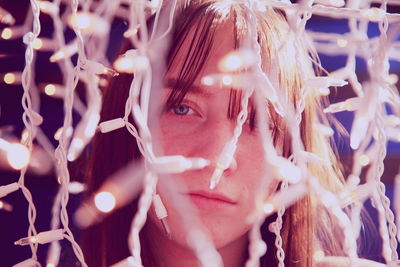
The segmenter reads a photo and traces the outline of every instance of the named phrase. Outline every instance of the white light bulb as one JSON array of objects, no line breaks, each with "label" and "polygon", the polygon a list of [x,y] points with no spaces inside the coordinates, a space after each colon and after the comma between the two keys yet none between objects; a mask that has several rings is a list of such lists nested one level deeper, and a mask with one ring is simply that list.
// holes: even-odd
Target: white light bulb
[{"label": "white light bulb", "polygon": [[100,192],[96,194],[94,199],[97,209],[101,211],[102,212],[107,213],[114,209],[114,208],[116,204],[116,200],[114,196],[114,195],[109,192]]},{"label": "white light bulb", "polygon": [[10,144],[10,145],[7,151],[7,159],[12,168],[13,168],[18,170],[23,168],[28,165],[30,158],[30,153],[26,146],[16,143],[14,144]]}]

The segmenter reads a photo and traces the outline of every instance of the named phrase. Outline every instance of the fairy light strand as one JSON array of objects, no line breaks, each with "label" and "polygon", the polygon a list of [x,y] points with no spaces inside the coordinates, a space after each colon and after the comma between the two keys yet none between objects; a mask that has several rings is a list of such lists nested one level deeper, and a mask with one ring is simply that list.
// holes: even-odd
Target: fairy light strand
[{"label": "fairy light strand", "polygon": [[[54,154],[54,162],[61,185],[53,204],[51,230],[59,229],[59,218],[62,224],[65,238],[71,242],[74,252],[82,266],[86,266],[82,253],[69,228],[69,216],[66,210],[69,196],[68,187],[70,180],[67,164],[67,157],[70,141],[78,138],[79,128],[91,130],[81,149],[89,143],[97,127],[103,132],[125,127],[135,139],[149,167],[161,162],[153,152],[152,134],[148,126],[149,115],[150,93],[152,75],[157,76],[148,62],[152,43],[167,37],[173,25],[173,17],[179,1],[174,0],[169,3],[171,9],[166,17],[161,18],[161,0],[158,7],[149,5],[148,1],[116,1],[111,4],[87,1],[82,4],[75,0],[70,3],[66,1],[42,2],[31,0],[31,9],[22,25],[13,26],[13,21],[6,10],[0,8],[0,15],[10,26],[1,32],[2,39],[14,39],[24,35],[23,40],[26,45],[25,58],[26,64],[20,80],[25,91],[22,98],[23,121],[29,137],[22,142],[32,152],[34,139],[50,155]],[[360,159],[363,155],[369,156],[371,170],[366,175],[378,185],[375,192],[357,199],[349,216],[342,212],[340,198],[322,188],[315,177],[308,179],[311,190],[327,208],[331,208],[345,234],[345,251],[354,263],[357,259],[356,240],[360,232],[359,215],[362,202],[369,197],[376,203],[381,227],[381,234],[384,244],[384,256],[388,264],[396,264],[398,259],[396,237],[398,220],[394,219],[381,177],[384,170],[383,162],[389,137],[385,124],[388,115],[384,110],[384,104],[389,104],[394,111],[394,117],[399,116],[400,102],[394,83],[389,86],[385,77],[389,77],[389,60],[400,61],[397,53],[400,48],[399,42],[395,40],[399,30],[395,25],[400,22],[400,14],[387,12],[387,5],[396,5],[397,1],[366,1],[362,3],[349,1],[344,7],[338,0],[335,5],[324,1],[302,1],[298,4],[274,0],[264,1],[248,0],[250,26],[255,25],[253,12],[258,12],[264,7],[273,7],[284,10],[288,17],[290,29],[293,33],[297,50],[295,54],[296,66],[302,71],[300,59],[301,40],[310,37],[314,42],[318,53],[347,56],[345,66],[332,72],[331,77],[343,81],[348,81],[357,96],[354,100],[345,100],[342,106],[335,104],[324,111],[334,113],[343,108],[355,113],[354,127],[365,115],[364,111],[374,109],[362,123],[371,127],[363,133],[352,131],[354,154],[353,168],[344,189],[354,192],[360,188],[359,177],[364,166]],[[106,30],[100,33],[90,32],[72,25],[76,37],[69,53],[65,53],[55,62],[60,66],[63,76],[64,121],[62,129],[72,129],[72,109],[79,110],[82,117],[72,135],[63,130],[56,150],[39,128],[43,118],[36,111],[40,106],[33,77],[34,53],[48,50],[60,51],[67,48],[63,32],[66,26],[65,18],[85,14],[104,23]],[[116,125],[99,124],[99,120],[90,118],[98,118],[101,106],[99,74],[110,65],[105,56],[108,43],[95,34],[108,35],[113,17],[129,20],[129,28],[141,34],[132,34],[127,37],[137,49],[137,54],[146,62],[134,71],[135,78],[131,84],[123,118],[116,118]],[[254,65],[258,83],[264,83],[261,90],[255,89],[255,96],[268,97],[279,115],[285,115],[292,140],[293,162],[304,177],[311,177],[306,166],[311,157],[305,157],[299,129],[306,96],[312,88],[312,80],[305,80],[296,110],[283,103],[285,99],[277,89],[274,77],[267,77],[261,69],[260,48],[256,41],[256,33],[253,29],[248,36],[257,55]],[[136,263],[141,264],[139,232],[146,219],[146,215],[151,203],[157,181],[156,170],[147,169],[149,177],[143,185],[139,211],[132,223],[130,238],[131,252]],[[308,31],[305,26],[313,15],[347,20],[350,31],[342,35]],[[247,264],[252,267],[265,250],[258,231],[265,216],[253,221],[253,226],[250,232],[250,258]],[[237,142],[247,115],[247,104],[254,90],[246,90],[242,96],[241,107],[233,134],[232,143],[227,158],[234,156]],[[28,166],[21,170],[18,185],[28,202],[28,236],[37,236],[34,225],[36,212],[30,191],[23,185]],[[41,11],[50,15],[54,23],[54,36],[48,40],[42,40],[42,49],[38,43],[41,23],[39,17]],[[284,266],[284,253],[280,232],[285,206],[277,210],[278,218],[271,229],[275,232],[279,266]],[[371,81],[361,84],[356,74],[356,57],[366,60]],[[261,136],[267,164],[273,166],[277,153],[271,145],[267,131]],[[83,81],[89,97],[86,108],[74,92],[78,81]],[[200,249],[209,246],[208,240],[199,238],[200,242],[192,246],[202,263],[208,264]],[[60,249],[58,243],[53,241],[48,260],[54,264],[58,264]],[[370,22],[377,23],[380,33],[379,37],[369,38],[366,33]],[[32,243],[32,258],[20,264],[36,264],[37,243]],[[156,15],[155,26],[150,34],[145,21],[152,14]],[[18,84],[18,76],[6,77],[5,83]],[[79,54],[76,66],[72,63],[70,56],[75,53]],[[68,5],[65,14],[60,14],[61,3]],[[132,113],[137,126],[133,126],[127,119]],[[168,25],[163,33],[157,31],[158,25]],[[189,236],[201,236],[200,232],[188,231]],[[287,183],[282,183],[282,190],[291,190]],[[356,102],[370,100],[363,107]],[[380,4],[379,9],[370,5],[374,3]],[[372,147],[367,147],[372,139],[375,143]],[[327,159],[315,155],[322,162]],[[213,188],[219,182],[216,178]],[[32,32],[27,32],[32,25]],[[390,250],[390,257],[385,255]],[[213,254],[215,250],[206,252]]]}]

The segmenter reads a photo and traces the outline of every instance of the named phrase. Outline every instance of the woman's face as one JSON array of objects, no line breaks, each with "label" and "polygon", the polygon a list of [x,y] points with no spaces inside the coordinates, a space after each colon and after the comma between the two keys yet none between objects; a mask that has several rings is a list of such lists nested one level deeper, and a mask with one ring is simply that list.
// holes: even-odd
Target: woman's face
[{"label": "woman's face", "polygon": [[[255,197],[259,192],[261,181],[265,172],[263,151],[259,134],[257,129],[251,129],[248,123],[244,124],[242,133],[239,139],[233,163],[223,174],[222,178],[214,190],[209,189],[210,178],[216,166],[217,160],[225,143],[232,138],[234,129],[236,125],[236,119],[229,119],[227,115],[231,89],[221,87],[205,86],[201,84],[201,78],[205,75],[220,73],[217,66],[220,59],[234,49],[233,40],[217,32],[215,41],[209,59],[193,84],[192,88],[186,95],[181,104],[163,112],[160,119],[160,144],[165,155],[182,155],[186,157],[200,157],[210,160],[210,165],[203,169],[188,171],[181,174],[168,177],[166,179],[177,179],[179,183],[183,183],[186,188],[182,194],[194,205],[203,224],[209,231],[217,248],[221,248],[239,239],[245,240],[245,235],[251,226],[247,221],[248,216],[255,210]],[[167,220],[171,228],[173,240],[186,245],[184,228],[179,218],[169,195],[161,188],[157,189],[169,214]],[[177,78],[191,38],[189,36],[180,50],[171,68],[168,72],[166,78],[172,85]],[[267,187],[264,192],[266,197],[276,186],[276,181],[268,181]],[[171,88],[164,88],[164,102],[168,98]],[[153,221],[157,220],[152,213],[149,218]]]}]

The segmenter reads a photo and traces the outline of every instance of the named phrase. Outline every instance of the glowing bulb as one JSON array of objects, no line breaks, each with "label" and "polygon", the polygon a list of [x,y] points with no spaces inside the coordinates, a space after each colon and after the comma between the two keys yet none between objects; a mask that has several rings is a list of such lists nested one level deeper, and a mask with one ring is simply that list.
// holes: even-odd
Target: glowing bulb
[{"label": "glowing bulb", "polygon": [[265,214],[269,214],[273,212],[274,210],[274,205],[271,203],[265,203],[263,206],[263,211]]},{"label": "glowing bulb", "polygon": [[119,57],[114,63],[114,67],[118,72],[127,73],[132,73],[134,70],[134,61],[132,58],[126,57]]},{"label": "glowing bulb", "polygon": [[223,59],[220,63],[220,69],[225,72],[234,71],[239,69],[244,65],[240,56],[236,54],[231,54],[233,55],[229,55],[226,59]]},{"label": "glowing bulb", "polygon": [[10,144],[10,145],[7,151],[7,159],[12,168],[13,168],[18,170],[23,168],[28,165],[30,158],[30,153],[28,149],[23,145],[17,143],[15,144]]},{"label": "glowing bulb", "polygon": [[39,50],[41,47],[42,49],[43,44],[43,41],[39,38],[37,38],[33,41],[33,45],[32,45],[34,49]]},{"label": "glowing bulb", "polygon": [[54,62],[53,63],[60,60],[60,59],[64,59],[66,56],[65,52],[61,50],[59,51],[58,51],[51,56],[50,58],[50,62]]},{"label": "glowing bulb", "polygon": [[114,196],[109,192],[101,192],[96,194],[94,199],[96,207],[102,212],[107,213],[114,209],[114,208],[116,204],[116,200]]},{"label": "glowing bulb", "polygon": [[15,74],[11,73],[7,73],[5,74],[3,79],[6,84],[13,84],[16,80],[16,78]]},{"label": "glowing bulb", "polygon": [[45,86],[44,90],[46,94],[46,95],[51,96],[55,94],[56,90],[56,88],[54,84],[49,84]]},{"label": "glowing bulb", "polygon": [[[58,141],[59,140],[61,139],[61,136],[63,132],[63,127],[61,127],[55,132],[54,137],[54,139]],[[66,133],[67,137],[70,137],[71,136],[73,131],[72,127],[69,127]]]},{"label": "glowing bulb", "polygon": [[73,15],[69,17],[68,21],[69,25],[73,28],[76,28],[80,30],[85,33],[95,34],[99,36],[103,36],[103,35],[107,34],[108,31],[110,26],[109,25],[107,21],[100,17],[91,13],[79,12],[75,15]]},{"label": "glowing bulb", "polygon": [[7,11],[4,9],[0,7],[0,23],[4,24],[13,25],[15,24],[15,20],[13,16]]},{"label": "glowing bulb", "polygon": [[390,73],[386,80],[390,85],[395,85],[398,81],[399,79],[398,75],[397,75],[393,73],[391,75]]},{"label": "glowing bulb", "polygon": [[115,61],[113,65],[115,69],[119,72],[126,73],[133,73],[137,70],[144,70],[149,66],[149,62],[147,58],[147,57],[138,54],[136,50],[128,50],[125,54],[121,56]]},{"label": "glowing bulb", "polygon": [[78,155],[78,152],[82,150],[84,146],[84,141],[80,138],[74,138],[71,143],[71,147],[67,157],[69,161],[74,161]]},{"label": "glowing bulb", "polygon": [[327,96],[331,93],[330,92],[329,88],[324,88],[320,87],[322,88],[318,88],[318,91],[320,95]]},{"label": "glowing bulb", "polygon": [[59,9],[57,5],[51,2],[47,1],[38,1],[38,3],[39,7],[42,12],[50,15],[55,14],[57,14],[59,11]]},{"label": "glowing bulb", "polygon": [[55,267],[55,264],[51,263],[47,263],[46,267]]},{"label": "glowing bulb", "polygon": [[370,158],[365,154],[362,155],[358,158],[360,159],[358,159],[361,166],[367,166],[370,162]]},{"label": "glowing bulb", "polygon": [[27,129],[24,129],[22,132],[21,137],[21,141],[22,143],[26,143],[27,142],[29,137],[29,133]]},{"label": "glowing bulb", "polygon": [[233,81],[233,79],[231,75],[224,75],[222,78],[222,83],[226,86],[232,85]]},{"label": "glowing bulb", "polygon": [[342,48],[346,47],[348,45],[348,41],[346,39],[342,39],[340,38],[338,39],[337,40],[337,45]]},{"label": "glowing bulb", "polygon": [[137,34],[138,32],[138,28],[136,25],[136,27],[129,29],[128,30],[124,32],[123,36],[126,38],[129,38]]},{"label": "glowing bulb", "polygon": [[202,76],[201,83],[204,85],[208,86],[212,86],[214,83],[214,79],[210,76],[204,76],[203,78]]},{"label": "glowing bulb", "polygon": [[72,194],[78,194],[86,190],[86,186],[83,184],[75,181],[68,183],[68,192]]},{"label": "glowing bulb", "polygon": [[219,69],[223,72],[231,72],[240,70],[251,65],[255,62],[255,58],[252,51],[243,49],[239,49],[241,50],[236,50],[229,53],[223,57],[220,61],[218,65]]},{"label": "glowing bulb", "polygon": [[80,13],[71,18],[71,23],[77,27],[78,28],[82,30],[84,30],[88,29],[91,25],[92,24],[91,21],[90,15],[87,13]]},{"label": "glowing bulb", "polygon": [[325,256],[324,252],[321,250],[316,250],[313,255],[313,259],[317,262],[322,261]]},{"label": "glowing bulb", "polygon": [[361,11],[361,15],[368,19],[369,20],[373,22],[378,22],[382,20],[385,14],[383,10],[375,7],[371,7],[373,8],[366,9]]},{"label": "glowing bulb", "polygon": [[5,39],[6,40],[10,39],[12,37],[13,33],[12,29],[8,28],[4,28],[1,34],[1,38]]}]

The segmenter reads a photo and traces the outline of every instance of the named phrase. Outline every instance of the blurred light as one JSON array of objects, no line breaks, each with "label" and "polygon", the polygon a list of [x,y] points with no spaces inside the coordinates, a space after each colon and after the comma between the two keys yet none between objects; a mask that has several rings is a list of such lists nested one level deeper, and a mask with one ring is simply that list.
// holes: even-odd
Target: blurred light
[{"label": "blurred light", "polygon": [[265,214],[269,214],[273,212],[274,210],[274,205],[271,203],[265,203],[263,206],[263,210]]},{"label": "blurred light", "polygon": [[212,86],[214,83],[214,79],[212,77],[208,76],[204,76],[203,78],[202,76],[201,83],[204,85],[208,86]]},{"label": "blurred light", "polygon": [[225,72],[234,71],[239,69],[243,67],[243,62],[241,58],[238,54],[232,54],[222,60],[219,65],[221,70]]},{"label": "blurred light", "polygon": [[53,63],[60,60],[60,59],[64,59],[66,57],[66,53],[64,51],[60,50],[56,52],[50,57],[50,62],[54,62]]},{"label": "blurred light", "polygon": [[393,73],[391,74],[389,74],[389,75],[386,80],[387,80],[387,81],[390,85],[394,85],[398,82],[399,78],[398,75],[397,75]]},{"label": "blurred light", "polygon": [[74,194],[78,194],[86,190],[86,188],[85,184],[79,182],[73,181],[68,184],[68,189],[69,193]]},{"label": "blurred light", "polygon": [[137,34],[138,32],[138,27],[133,27],[135,28],[128,29],[128,30],[124,32],[123,36],[126,38],[129,38]]},{"label": "blurred light", "polygon": [[12,29],[10,28],[4,28],[1,34],[1,38],[2,38],[6,40],[10,39],[12,37],[13,33]]},{"label": "blurred light", "polygon": [[14,73],[7,73],[5,74],[3,79],[6,84],[12,84],[16,81],[16,77]]},{"label": "blurred light", "polygon": [[43,44],[43,41],[39,38],[37,38],[33,41],[33,45],[32,45],[34,49],[39,50],[41,47],[42,49]]},{"label": "blurred light", "polygon": [[342,39],[340,38],[338,39],[337,40],[337,45],[342,48],[346,47],[348,45],[348,41],[346,39]]},{"label": "blurred light", "polygon": [[7,151],[7,159],[12,168],[16,169],[18,170],[23,168],[28,165],[30,158],[30,152],[24,145],[16,143],[14,144],[10,144],[10,146],[8,150]]},{"label": "blurred light", "polygon": [[10,212],[13,210],[13,206],[8,203],[4,201],[0,200],[0,210],[4,210]]},{"label": "blurred light", "polygon": [[114,63],[114,67],[118,72],[129,73],[133,73],[134,69],[134,61],[132,58],[128,57],[119,57]]},{"label": "blurred light", "polygon": [[382,20],[385,14],[383,10],[375,7],[370,8],[366,9],[365,9],[361,11],[361,15],[368,19],[369,20],[373,22],[378,22]]},{"label": "blurred light", "polygon": [[25,129],[22,131],[21,138],[21,143],[25,143],[27,142],[29,137],[29,133],[27,129]]},{"label": "blurred light", "polygon": [[107,192],[101,192],[96,194],[94,199],[96,207],[101,211],[107,213],[114,209],[114,208],[116,204],[116,200],[114,196],[111,193]]},{"label": "blurred light", "polygon": [[52,263],[47,263],[46,267],[54,267],[56,266]]},{"label": "blurred light", "polygon": [[[54,139],[58,141],[59,139],[60,141],[61,137],[63,131],[63,127],[61,127],[55,132],[54,137]],[[67,137],[70,137],[72,135],[73,129],[72,127],[69,127],[67,132],[66,133]]]},{"label": "blurred light", "polygon": [[327,96],[331,93],[330,92],[329,88],[322,88],[322,87],[318,89],[319,94],[323,96]]},{"label": "blurred light", "polygon": [[361,166],[367,166],[370,162],[370,158],[365,154],[362,155],[358,158],[360,159],[358,159]]},{"label": "blurred light", "polygon": [[9,25],[13,25],[15,24],[15,20],[13,16],[7,11],[4,9],[0,7],[0,23]]},{"label": "blurred light", "polygon": [[87,34],[94,34],[100,36],[104,36],[108,31],[110,26],[107,21],[100,17],[91,13],[81,12],[79,12],[75,15],[71,15],[68,20],[69,25],[73,28],[76,28]]},{"label": "blurred light", "polygon": [[44,90],[46,94],[46,95],[51,96],[55,94],[56,90],[56,88],[54,84],[49,84],[45,86]]},{"label": "blurred light", "polygon": [[321,250],[316,250],[313,255],[313,259],[317,262],[322,261],[324,259],[325,255],[323,251]]},{"label": "blurred light", "polygon": [[224,75],[222,78],[222,83],[227,86],[232,85],[233,81],[233,79],[231,75]]}]

